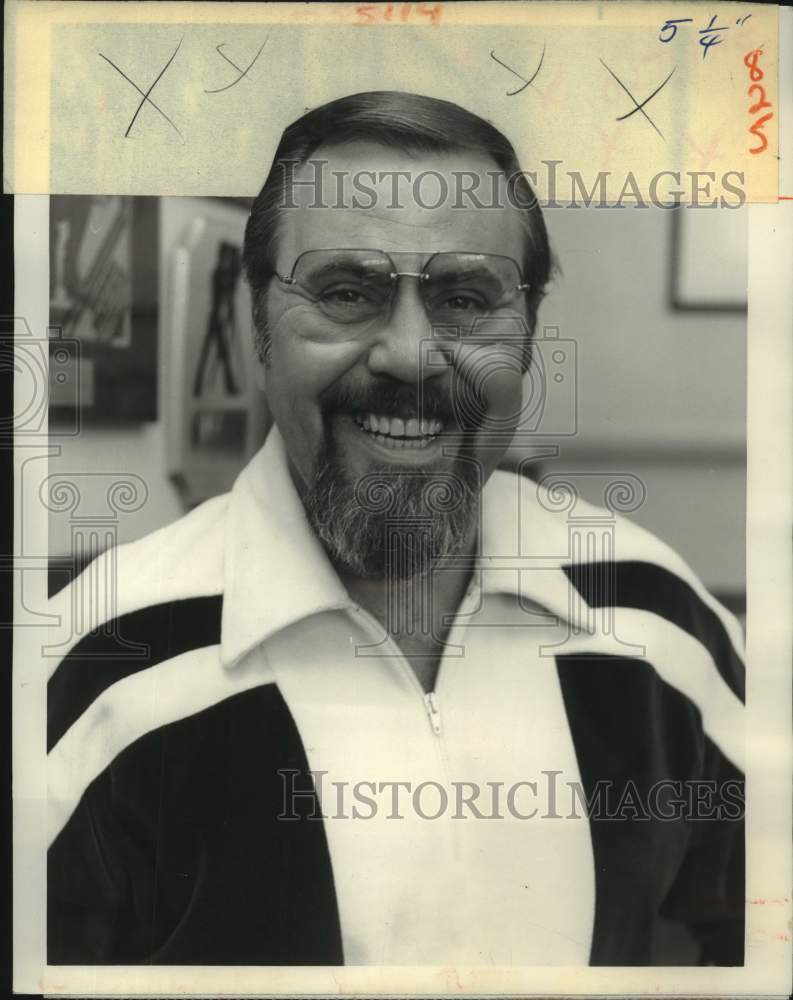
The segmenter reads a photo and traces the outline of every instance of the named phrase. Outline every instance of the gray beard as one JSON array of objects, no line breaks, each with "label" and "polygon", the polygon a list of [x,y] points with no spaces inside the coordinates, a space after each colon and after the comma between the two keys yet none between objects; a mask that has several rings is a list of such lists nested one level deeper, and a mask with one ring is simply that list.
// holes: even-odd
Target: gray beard
[{"label": "gray beard", "polygon": [[458,457],[450,471],[407,471],[385,466],[355,480],[344,470],[331,435],[327,434],[323,459],[313,483],[302,499],[308,519],[332,561],[356,576],[400,580],[427,575],[439,560],[465,553],[479,509],[481,486],[480,464]]}]

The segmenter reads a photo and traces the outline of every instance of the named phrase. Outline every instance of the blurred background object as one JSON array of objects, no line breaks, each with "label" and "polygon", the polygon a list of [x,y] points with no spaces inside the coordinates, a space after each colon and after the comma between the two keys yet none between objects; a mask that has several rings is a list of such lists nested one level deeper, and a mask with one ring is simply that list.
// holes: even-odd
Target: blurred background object
[{"label": "blurred background object", "polygon": [[82,424],[135,423],[157,420],[157,199],[94,195],[90,196],[55,196],[50,199],[49,267],[50,283],[50,322],[64,340],[79,343],[79,354],[54,358],[50,397],[50,422],[73,421],[75,400],[70,388],[79,379]]},{"label": "blurred background object", "polygon": [[242,236],[247,216],[246,206],[236,203],[193,198],[163,199],[160,210],[161,244],[167,248],[161,282],[164,373],[167,387],[165,413],[168,471],[187,509],[218,493],[229,490],[242,467],[258,449],[266,434],[267,414],[258,364],[255,360],[250,293],[242,275]]},{"label": "blurred background object", "polygon": [[[638,507],[626,513],[677,549],[714,593],[740,616],[745,602],[746,320],[746,209],[577,208],[545,210],[549,233],[562,270],[540,309],[534,365],[527,377],[527,407],[507,463],[516,466],[539,453],[528,469],[532,478],[575,472],[584,498],[603,504],[603,478],[632,477],[644,486]],[[51,472],[132,472],[148,485],[147,503],[119,521],[119,541],[129,541],[172,521],[207,496],[225,491],[267,433],[268,417],[252,342],[249,294],[241,274],[240,252],[249,203],[242,199],[114,199],[128,204],[129,254],[120,238],[103,288],[103,303],[92,322],[98,338],[134,345],[149,316],[148,350],[154,345],[156,364],[148,363],[161,404],[155,411],[132,410],[119,398],[111,411],[83,400],[86,410],[80,434],[57,439],[62,451],[50,461]],[[51,317],[62,319],[76,287],[96,289],[97,249],[118,226],[119,205],[97,217],[94,198],[52,198],[51,257]],[[72,223],[66,239],[58,223],[77,217],[94,226],[93,262],[69,263]],[[50,515],[50,552],[60,573],[73,571],[68,514]],[[145,367],[129,348],[112,348],[139,373]],[[104,373],[97,360],[94,375],[95,399]],[[111,394],[125,395],[123,375]],[[51,408],[51,425],[57,426],[57,407]]]}]

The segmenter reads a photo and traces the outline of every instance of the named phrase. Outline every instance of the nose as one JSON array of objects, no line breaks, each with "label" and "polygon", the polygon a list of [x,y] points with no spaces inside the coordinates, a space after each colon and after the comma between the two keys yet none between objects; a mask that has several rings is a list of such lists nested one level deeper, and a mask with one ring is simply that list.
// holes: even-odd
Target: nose
[{"label": "nose", "polygon": [[[398,281],[388,319],[371,343],[367,361],[370,372],[375,375],[388,376],[394,379],[415,385],[429,378],[441,375],[443,366],[439,366],[433,350],[432,328],[421,297],[419,281],[412,277],[401,277]],[[433,358],[435,363],[428,363],[428,358]]]}]

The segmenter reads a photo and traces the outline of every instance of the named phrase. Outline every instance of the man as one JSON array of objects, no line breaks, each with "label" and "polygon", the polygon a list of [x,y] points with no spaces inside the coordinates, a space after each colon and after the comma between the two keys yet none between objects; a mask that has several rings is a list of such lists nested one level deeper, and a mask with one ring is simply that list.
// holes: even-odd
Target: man
[{"label": "man", "polygon": [[[118,551],[118,606],[113,617],[85,608],[90,629],[59,661],[49,685],[49,959],[51,963],[562,965],[739,964],[743,962],[742,675],[739,628],[674,553],[643,530],[619,519],[614,552],[580,558],[557,499],[524,477],[497,469],[519,422],[537,309],[553,268],[543,217],[509,143],[493,126],[451,103],[400,92],[349,96],[310,112],[286,129],[247,226],[244,253],[274,429],[229,495],[213,499],[165,529]],[[59,594],[52,612],[67,617],[80,589]],[[459,197],[461,177],[480,197]],[[435,198],[416,181],[436,182]]]}]

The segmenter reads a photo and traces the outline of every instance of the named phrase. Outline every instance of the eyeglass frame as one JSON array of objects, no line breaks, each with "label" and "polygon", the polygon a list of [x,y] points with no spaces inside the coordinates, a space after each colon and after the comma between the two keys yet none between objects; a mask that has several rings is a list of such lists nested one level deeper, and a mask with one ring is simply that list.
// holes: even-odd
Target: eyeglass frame
[{"label": "eyeglass frame", "polygon": [[[398,277],[414,277],[421,281],[427,280],[426,270],[433,259],[439,256],[449,254],[469,254],[476,256],[492,257],[510,261],[515,265],[519,280],[518,285],[514,287],[517,294],[531,289],[531,283],[525,282],[522,268],[514,258],[508,255],[493,253],[485,253],[481,251],[443,250],[431,253],[420,272],[410,271],[393,271],[389,274],[392,281],[392,297]],[[269,269],[271,274],[277,278],[282,284],[293,286],[298,284],[294,276],[297,266],[303,257],[314,252],[330,252],[335,250],[353,252],[381,253],[395,267],[392,255],[418,255],[422,251],[406,250],[396,250],[389,253],[379,248],[363,247],[327,247],[323,248],[313,248],[303,251],[296,257],[289,275],[282,275],[274,268]]]}]

